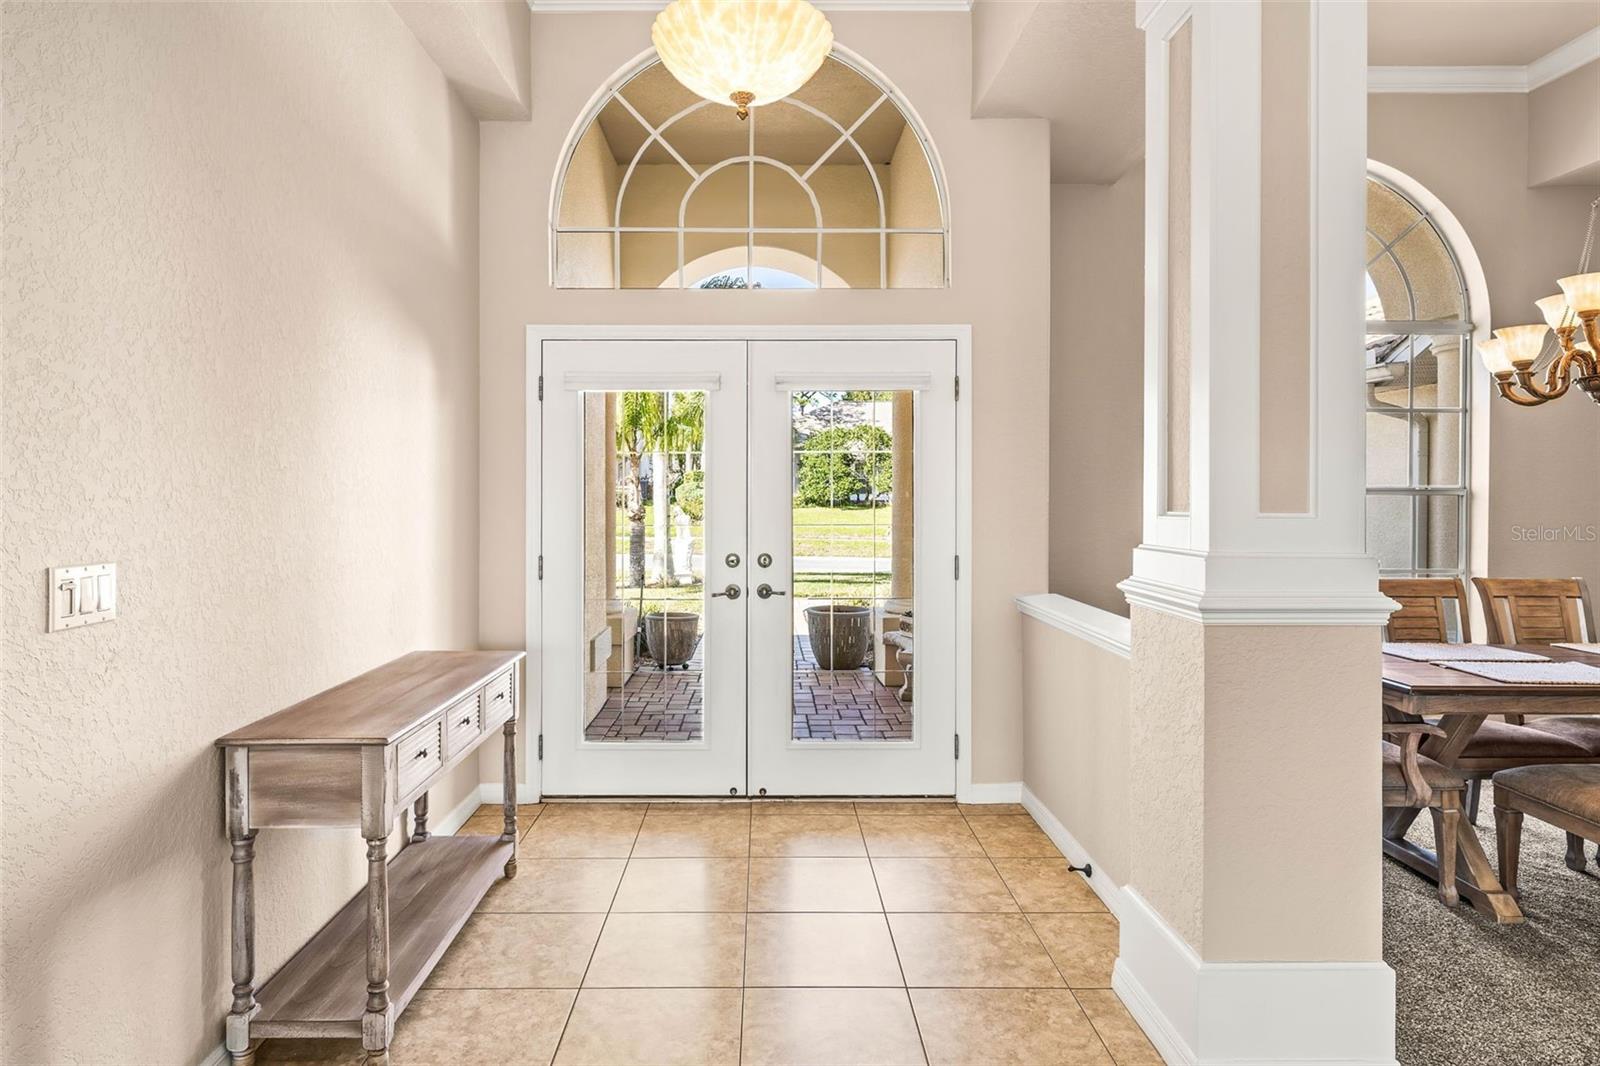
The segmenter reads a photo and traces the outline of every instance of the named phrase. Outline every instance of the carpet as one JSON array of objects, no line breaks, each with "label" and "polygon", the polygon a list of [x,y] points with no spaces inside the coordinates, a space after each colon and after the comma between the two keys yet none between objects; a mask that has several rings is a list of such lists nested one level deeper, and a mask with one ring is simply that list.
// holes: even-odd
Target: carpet
[{"label": "carpet", "polygon": [[[1384,956],[1397,975],[1397,1052],[1401,1066],[1592,1066],[1600,1062],[1600,879],[1588,844],[1589,870],[1583,875],[1565,867],[1565,833],[1527,816],[1524,821],[1519,885],[1527,921],[1521,925],[1497,926],[1463,901],[1454,911],[1440,904],[1434,885],[1392,860],[1384,859]],[[1485,849],[1498,869],[1491,784],[1485,783],[1477,831]],[[1407,834],[1413,842],[1433,848],[1432,819],[1423,814]]]}]

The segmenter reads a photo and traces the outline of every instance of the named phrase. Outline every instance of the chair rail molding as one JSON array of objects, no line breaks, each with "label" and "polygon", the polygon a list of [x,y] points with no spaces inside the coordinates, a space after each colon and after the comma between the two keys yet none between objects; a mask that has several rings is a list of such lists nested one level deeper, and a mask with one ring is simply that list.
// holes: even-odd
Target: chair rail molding
[{"label": "chair rail molding", "polygon": [[1204,962],[1132,886],[1120,890],[1120,953],[1114,967],[1112,985],[1167,1063],[1204,1065],[1246,1063],[1396,1066],[1394,1031],[1395,974],[1382,961],[1268,962]]},{"label": "chair rail molding", "polygon": [[1021,613],[1126,659],[1131,657],[1131,621],[1127,618],[1061,595],[1048,593],[1019,596],[1015,601]]}]

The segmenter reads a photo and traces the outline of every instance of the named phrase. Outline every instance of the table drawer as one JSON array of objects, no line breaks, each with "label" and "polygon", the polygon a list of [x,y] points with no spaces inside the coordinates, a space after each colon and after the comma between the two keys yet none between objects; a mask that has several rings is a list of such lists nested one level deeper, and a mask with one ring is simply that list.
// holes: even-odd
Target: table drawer
[{"label": "table drawer", "polygon": [[480,734],[482,725],[481,694],[475,691],[472,695],[447,709],[444,717],[445,739],[445,759],[452,759],[472,744]]},{"label": "table drawer", "polygon": [[403,799],[444,766],[444,717],[437,714],[426,723],[397,741],[398,779],[398,792]]},{"label": "table drawer", "polygon": [[483,690],[482,703],[482,721],[488,726],[503,722],[512,716],[514,708],[514,670],[509,670],[490,681]]}]

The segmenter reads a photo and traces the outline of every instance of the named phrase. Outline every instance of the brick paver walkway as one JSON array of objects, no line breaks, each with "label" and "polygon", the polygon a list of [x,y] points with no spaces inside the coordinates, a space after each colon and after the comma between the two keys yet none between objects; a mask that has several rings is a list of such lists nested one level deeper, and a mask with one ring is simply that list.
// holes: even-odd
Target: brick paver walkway
[{"label": "brick paver walkway", "polygon": [[[818,669],[806,637],[796,637],[792,733],[795,739],[828,740],[912,740],[913,706],[899,700],[894,689],[882,684],[871,670],[827,671]],[[685,741],[703,738],[702,679],[703,663],[698,649],[687,670],[660,670],[649,664],[638,668],[621,690],[613,690],[585,733],[589,741]]]}]

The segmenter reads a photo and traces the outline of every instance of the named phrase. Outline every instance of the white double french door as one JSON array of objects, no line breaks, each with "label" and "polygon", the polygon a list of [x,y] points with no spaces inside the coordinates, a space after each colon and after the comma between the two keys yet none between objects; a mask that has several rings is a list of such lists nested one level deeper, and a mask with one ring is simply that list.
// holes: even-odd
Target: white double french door
[{"label": "white double french door", "polygon": [[541,350],[541,621],[543,789],[551,795],[904,795],[952,793],[955,785],[956,496],[955,343],[948,341],[570,341],[544,341]]}]

